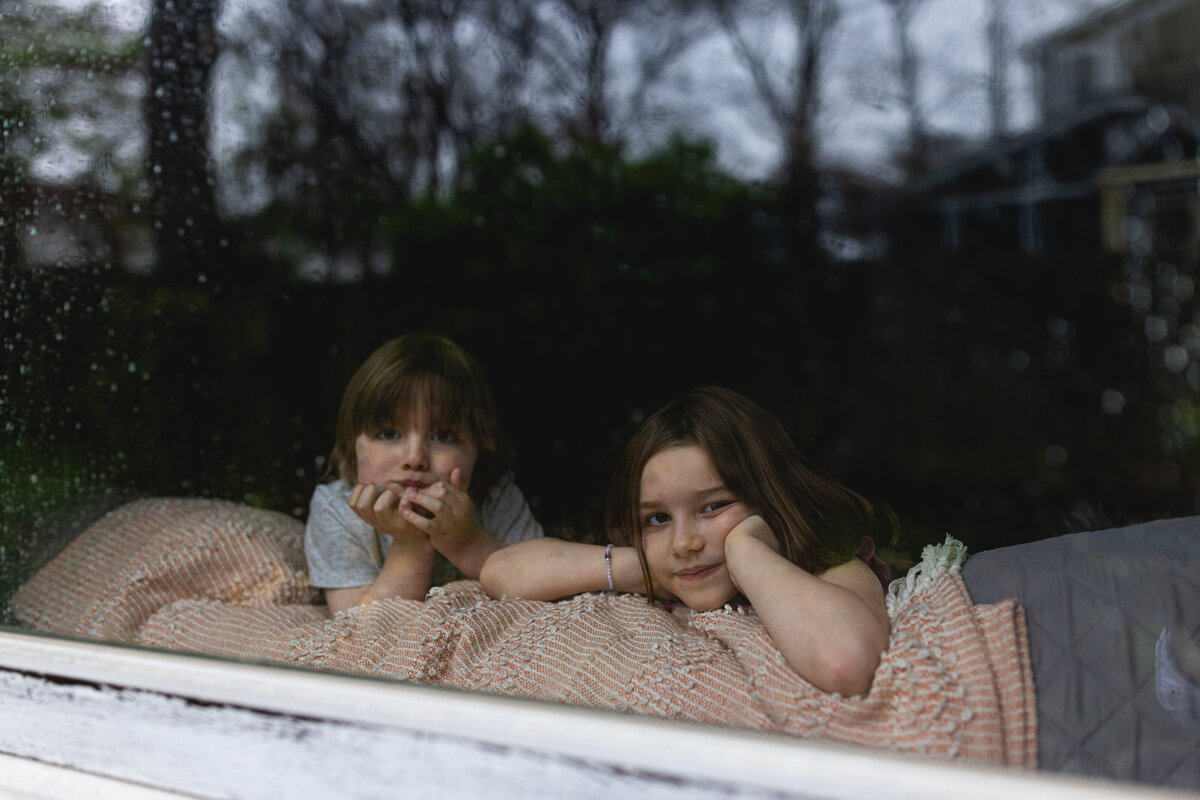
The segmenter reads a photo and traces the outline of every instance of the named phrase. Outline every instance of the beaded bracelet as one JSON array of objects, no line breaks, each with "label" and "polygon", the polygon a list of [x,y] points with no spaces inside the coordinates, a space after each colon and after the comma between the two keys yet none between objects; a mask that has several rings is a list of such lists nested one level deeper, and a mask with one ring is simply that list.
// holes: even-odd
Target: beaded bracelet
[{"label": "beaded bracelet", "polygon": [[612,550],[613,546],[611,543],[606,546],[604,557],[609,591],[615,591],[612,570]]}]

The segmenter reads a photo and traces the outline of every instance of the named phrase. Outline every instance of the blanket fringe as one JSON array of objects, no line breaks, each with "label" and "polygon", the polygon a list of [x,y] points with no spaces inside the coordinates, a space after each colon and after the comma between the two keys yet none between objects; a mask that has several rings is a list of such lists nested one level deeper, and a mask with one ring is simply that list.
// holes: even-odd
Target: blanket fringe
[{"label": "blanket fringe", "polygon": [[885,602],[889,618],[893,621],[915,596],[944,574],[958,574],[967,555],[966,547],[962,542],[947,534],[944,543],[936,545],[928,545],[923,548],[921,562],[913,566],[904,577],[894,580],[890,583]]}]

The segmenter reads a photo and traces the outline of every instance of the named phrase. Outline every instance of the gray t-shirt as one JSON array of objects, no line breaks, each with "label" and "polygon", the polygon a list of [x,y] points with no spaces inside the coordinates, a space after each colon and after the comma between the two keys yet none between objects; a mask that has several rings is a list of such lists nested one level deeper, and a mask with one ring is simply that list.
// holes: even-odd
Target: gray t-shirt
[{"label": "gray t-shirt", "polygon": [[[305,536],[305,550],[311,584],[323,588],[347,588],[372,584],[378,575],[391,542],[391,536],[377,531],[355,514],[348,504],[352,486],[342,479],[331,483],[318,485],[312,494]],[[509,471],[505,473],[477,509],[477,518],[482,528],[506,545],[545,535]],[[435,555],[433,584],[438,585],[463,576],[440,554]]]}]

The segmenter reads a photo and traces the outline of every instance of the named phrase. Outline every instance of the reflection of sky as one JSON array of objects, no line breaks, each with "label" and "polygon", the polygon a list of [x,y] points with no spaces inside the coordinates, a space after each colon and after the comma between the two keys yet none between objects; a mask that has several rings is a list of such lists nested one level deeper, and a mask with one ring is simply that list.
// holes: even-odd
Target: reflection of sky
[{"label": "reflection of sky", "polygon": [[[894,41],[886,8],[879,0],[845,0],[843,16],[826,64],[824,98],[819,135],[821,153],[825,160],[888,176],[887,154],[900,143],[906,121],[895,91]],[[695,44],[656,95],[674,125],[715,138],[722,162],[730,171],[752,177],[766,176],[775,165],[780,151],[769,120],[755,99],[750,83],[722,35],[711,35]],[[988,0],[926,0],[915,22],[914,37],[923,62],[920,103],[931,129],[973,136],[984,135],[988,122],[984,76],[988,67],[984,37]],[[257,143],[261,124],[276,104],[269,70],[262,64],[251,73],[225,62],[214,71],[213,146],[218,168]],[[1005,0],[1013,40],[1019,43],[1076,17],[1082,10],[1112,4],[1115,0]],[[85,150],[72,144],[75,137],[87,138],[84,130],[56,136],[48,151],[34,166],[35,175],[44,180],[66,180],[87,170]],[[95,7],[114,28],[137,32],[148,20],[150,0],[40,0],[75,11]],[[1033,123],[1030,75],[1016,55],[1010,71],[1011,127],[1016,131]],[[772,74],[786,75],[792,46],[784,24],[746,30],[751,41],[769,43],[775,52]],[[262,6],[249,0],[225,0],[219,25],[224,35],[236,34],[239,17],[249,8]],[[631,131],[634,152],[654,147],[666,137],[668,130]],[[128,120],[110,123],[125,132],[117,157],[139,158],[143,147],[130,139]],[[250,186],[243,186],[236,211],[251,212],[260,200]],[[618,36],[614,58],[628,51]]]}]

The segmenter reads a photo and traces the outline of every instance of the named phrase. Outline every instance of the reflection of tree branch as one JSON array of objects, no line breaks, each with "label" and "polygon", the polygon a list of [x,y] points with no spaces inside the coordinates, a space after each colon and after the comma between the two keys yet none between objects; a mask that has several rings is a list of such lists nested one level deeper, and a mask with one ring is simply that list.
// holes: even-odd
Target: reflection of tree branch
[{"label": "reflection of tree branch", "polygon": [[280,52],[281,76],[286,80],[290,80],[311,103],[326,137],[333,137],[344,144],[361,169],[370,177],[386,200],[395,201],[408,196],[406,175],[403,171],[399,178],[393,174],[381,149],[366,137],[353,109],[348,107],[349,93],[345,74],[350,46],[351,29],[340,14],[322,17],[317,9],[298,9],[301,0],[288,0],[293,22],[288,28],[291,35],[284,39]]},{"label": "reflection of tree branch", "polygon": [[521,90],[528,83],[541,28],[534,4],[528,0],[510,0],[510,2],[485,4],[483,17],[495,43],[494,52],[498,64],[496,88],[498,130],[502,133],[513,131],[523,116],[527,116],[521,97]]},{"label": "reflection of tree branch", "polygon": [[[405,82],[403,95],[408,102],[407,121],[414,130],[413,141],[422,142],[427,172],[426,184],[429,192],[434,195],[439,191],[441,182],[440,160],[443,138],[449,138],[457,143],[461,136],[455,128],[452,108],[462,55],[459,51],[453,29],[463,4],[455,2],[425,4],[419,0],[395,0],[395,5],[415,67],[414,72]],[[421,109],[426,113],[412,113]]]},{"label": "reflection of tree branch", "polygon": [[992,138],[997,139],[1005,135],[1008,127],[1008,78],[1007,73],[1009,57],[1012,50],[1012,43],[1005,14],[1005,9],[1000,0],[989,0],[989,19],[986,29],[989,48],[989,64],[988,93],[990,116],[990,131]]},{"label": "reflection of tree branch", "polygon": [[804,128],[810,137],[813,125],[820,103],[820,77],[828,36],[838,21],[840,13],[835,0],[791,0],[790,7],[798,30],[801,34],[801,43],[799,78],[794,88],[796,93],[795,107],[798,111],[798,118],[795,122],[795,128]]},{"label": "reflection of tree branch", "polygon": [[578,43],[577,48],[563,48],[563,54],[575,51],[577,57],[564,66],[562,57],[557,57],[561,66],[569,67],[560,73],[565,80],[566,95],[572,100],[567,124],[588,140],[604,142],[611,130],[612,114],[609,105],[609,57],[614,31],[629,6],[628,0],[557,0],[557,5],[572,35],[571,39]]},{"label": "reflection of tree branch", "polygon": [[792,123],[791,115],[771,81],[764,57],[747,42],[733,13],[734,3],[730,0],[714,0],[714,5],[719,21],[729,37],[739,59],[747,69],[762,101],[781,132],[787,131]]},{"label": "reflection of tree branch", "polygon": [[654,32],[654,46],[645,51],[638,60],[638,79],[630,98],[630,120],[635,123],[644,119],[646,112],[648,93],[658,85],[669,67],[676,62],[708,31],[703,24],[686,25],[693,17],[687,8],[681,8],[678,23],[669,33],[662,33],[660,27],[651,21],[639,28],[643,33],[648,30]]},{"label": "reflection of tree branch", "polygon": [[220,0],[194,0],[182,14],[168,0],[154,0],[147,32],[146,69],[149,87],[143,102],[148,141],[152,215],[154,220],[159,264],[168,271],[169,279],[185,283],[197,280],[197,276],[221,269],[229,259],[217,258],[221,224],[216,212],[209,153],[210,77],[218,52],[215,24]]},{"label": "reflection of tree branch", "polygon": [[901,103],[907,117],[908,147],[905,168],[909,174],[921,173],[928,165],[928,136],[918,93],[919,61],[911,33],[913,17],[926,0],[882,0],[892,12],[894,34],[898,51],[900,92]]},{"label": "reflection of tree branch", "polygon": [[835,0],[790,0],[787,9],[791,16],[796,34],[797,46],[791,97],[786,99],[771,79],[767,63],[768,55],[750,45],[741,29],[732,0],[712,0],[714,9],[740,61],[747,69],[759,95],[776,125],[784,145],[784,182],[802,195],[812,190],[801,188],[812,181],[815,118],[820,105],[820,85],[821,69],[829,35],[839,19],[839,10]]}]

